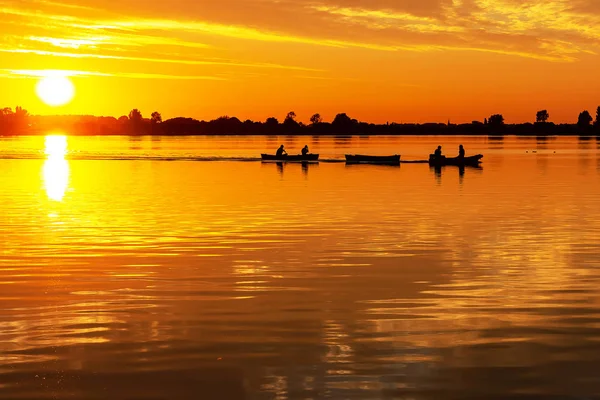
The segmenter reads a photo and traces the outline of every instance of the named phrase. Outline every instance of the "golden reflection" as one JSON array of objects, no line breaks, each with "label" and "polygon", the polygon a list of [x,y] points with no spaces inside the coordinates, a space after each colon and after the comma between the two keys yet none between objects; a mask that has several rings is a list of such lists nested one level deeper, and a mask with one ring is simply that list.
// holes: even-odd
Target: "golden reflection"
[{"label": "golden reflection", "polygon": [[[350,336],[347,332],[347,328],[341,323],[331,320],[326,320],[324,326],[323,332],[324,334],[323,343],[327,345],[328,349],[327,353],[323,358],[323,362],[334,364],[344,364],[352,362],[354,351],[350,345]],[[334,374],[345,374],[346,370],[342,369],[343,370],[335,370]]]},{"label": "golden reflection", "polygon": [[50,135],[45,138],[45,154],[47,158],[43,166],[43,182],[48,198],[55,201],[62,201],[69,184],[69,177],[70,173],[69,164],[65,157],[67,150],[67,137],[63,135]]}]

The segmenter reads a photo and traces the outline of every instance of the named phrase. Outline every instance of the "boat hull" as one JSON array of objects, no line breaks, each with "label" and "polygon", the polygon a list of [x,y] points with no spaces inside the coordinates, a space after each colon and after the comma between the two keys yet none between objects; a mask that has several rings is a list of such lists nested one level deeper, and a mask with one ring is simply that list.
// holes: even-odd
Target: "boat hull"
[{"label": "boat hull", "polygon": [[435,155],[430,155],[429,164],[433,166],[444,166],[448,165],[453,166],[479,166],[480,161],[483,155],[479,154],[474,156],[464,157],[454,157],[454,158],[442,156],[437,158]]},{"label": "boat hull", "polygon": [[355,155],[350,155],[346,154],[345,157],[347,163],[352,164],[375,164],[396,165],[400,163],[400,155],[386,156],[381,156]]},{"label": "boat hull", "polygon": [[267,154],[261,154],[261,161],[286,162],[314,162],[318,161],[319,154],[295,155],[287,155],[279,156]]}]

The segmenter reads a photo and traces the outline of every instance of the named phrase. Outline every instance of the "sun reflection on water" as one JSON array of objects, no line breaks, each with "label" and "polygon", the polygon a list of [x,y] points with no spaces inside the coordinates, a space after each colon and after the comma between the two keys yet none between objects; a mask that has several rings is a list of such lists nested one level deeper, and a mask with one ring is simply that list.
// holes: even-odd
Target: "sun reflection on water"
[{"label": "sun reflection on water", "polygon": [[65,158],[67,150],[67,137],[63,135],[51,135],[45,137],[45,154],[47,158],[44,163],[42,172],[44,185],[48,198],[55,201],[62,201],[68,187],[70,171],[68,162]]}]

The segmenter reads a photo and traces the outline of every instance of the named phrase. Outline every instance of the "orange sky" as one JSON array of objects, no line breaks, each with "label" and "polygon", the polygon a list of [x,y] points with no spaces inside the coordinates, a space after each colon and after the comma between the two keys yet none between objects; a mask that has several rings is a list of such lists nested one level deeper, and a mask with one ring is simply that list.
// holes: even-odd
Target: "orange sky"
[{"label": "orange sky", "polygon": [[[468,122],[502,112],[509,123],[532,121],[537,110],[547,108],[552,122],[576,122],[578,113],[587,108],[593,115],[600,102],[600,3],[596,0],[299,0],[144,1],[136,0],[0,0],[0,107],[21,105],[34,114],[66,114],[125,115],[133,108],[138,108],[147,116],[156,109],[166,118],[182,115],[208,120],[223,115],[262,120],[272,115],[282,119],[288,111],[295,110],[299,120],[306,122],[317,111],[328,121],[340,111],[360,120],[375,122],[416,122],[437,121]],[[34,85],[45,70],[65,70],[75,83],[77,95],[69,105],[54,108],[44,105],[35,95]]]}]

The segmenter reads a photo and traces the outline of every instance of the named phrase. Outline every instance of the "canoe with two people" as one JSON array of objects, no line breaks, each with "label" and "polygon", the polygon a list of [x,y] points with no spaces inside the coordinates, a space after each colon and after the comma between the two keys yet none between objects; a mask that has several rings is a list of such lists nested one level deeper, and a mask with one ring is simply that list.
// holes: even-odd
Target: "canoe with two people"
[{"label": "canoe with two people", "polygon": [[465,156],[465,150],[462,144],[459,147],[459,155],[456,157],[446,157],[442,155],[442,146],[438,146],[434,153],[430,155],[429,162],[430,165],[437,166],[453,165],[458,166],[478,166],[483,155],[480,154],[469,157]]},{"label": "canoe with two people", "polygon": [[308,146],[306,144],[301,151],[302,155],[289,155],[285,149],[283,143],[277,150],[275,155],[265,154],[261,154],[261,161],[276,161],[295,162],[299,162],[318,161],[319,154],[310,154]]}]

